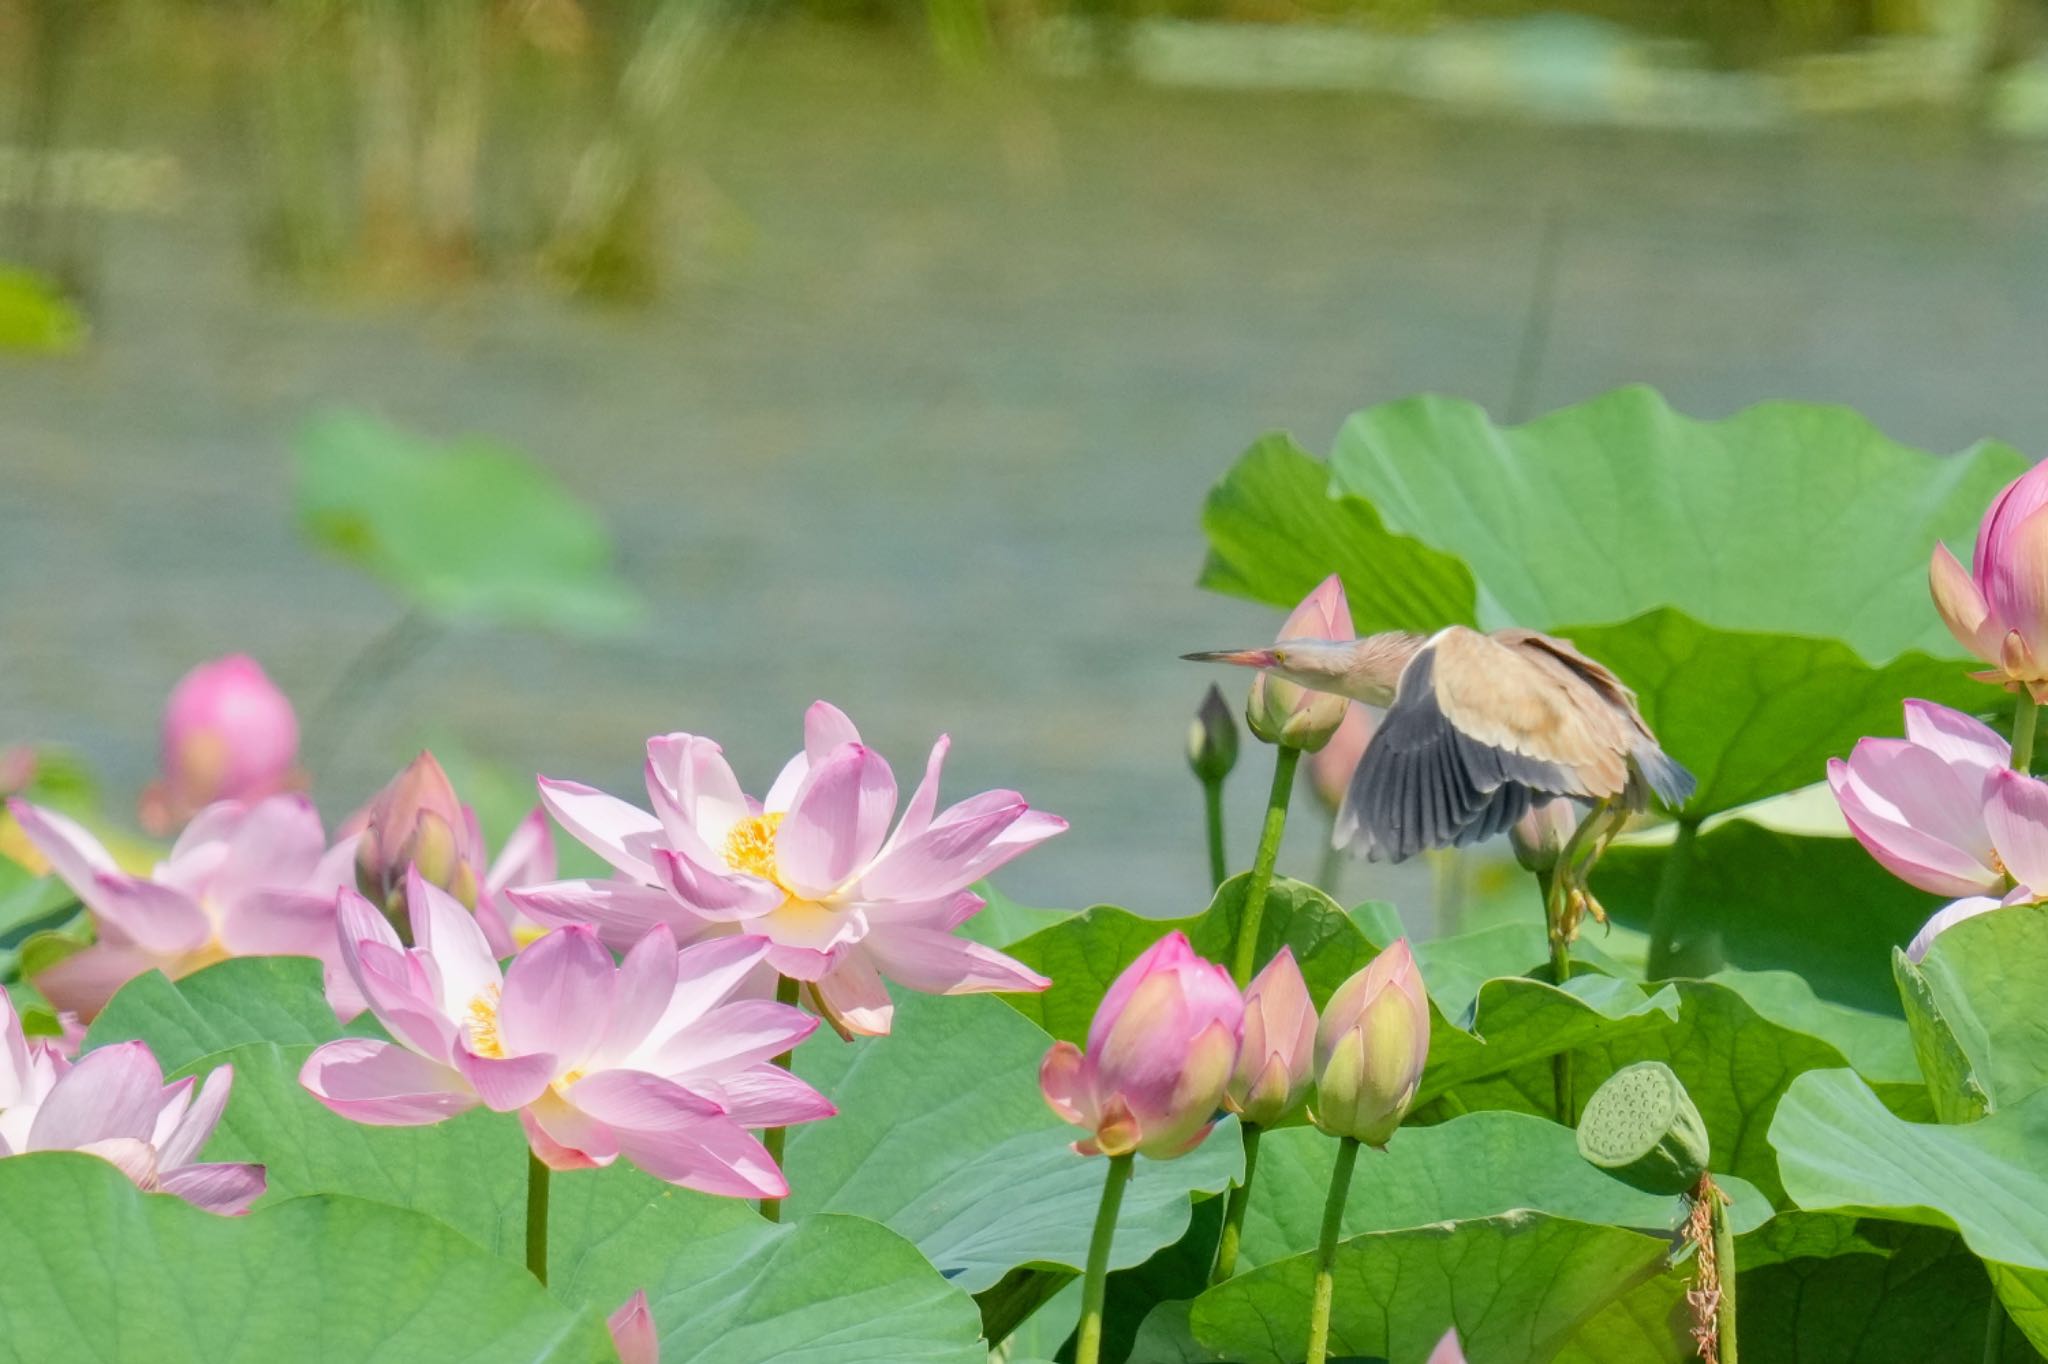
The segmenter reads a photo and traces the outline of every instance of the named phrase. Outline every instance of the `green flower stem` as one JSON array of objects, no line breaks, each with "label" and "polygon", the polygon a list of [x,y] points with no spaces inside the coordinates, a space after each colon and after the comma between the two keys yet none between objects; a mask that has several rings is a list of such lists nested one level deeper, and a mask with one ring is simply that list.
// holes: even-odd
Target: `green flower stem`
[{"label": "green flower stem", "polygon": [[1223,819],[1222,780],[1203,781],[1207,842],[1212,888],[1219,887],[1228,875],[1224,836]]},{"label": "green flower stem", "polygon": [[[1575,1126],[1576,1120],[1571,1052],[1568,1048],[1552,1055],[1554,1103],[1557,1120],[1566,1127]],[[1559,924],[1551,922],[1548,931],[1550,950],[1552,983],[1561,987],[1569,979],[1571,972],[1570,949]],[[1548,872],[1538,873],[1538,880],[1546,907],[1551,906],[1553,882],[1558,873],[1555,868]]]},{"label": "green flower stem", "polygon": [[2030,772],[2035,744],[2039,707],[2023,692],[2016,703],[2013,727],[2011,765],[2017,771]]},{"label": "green flower stem", "polygon": [[527,1268],[544,1287],[548,1281],[548,1237],[550,1168],[529,1150],[525,1248]]},{"label": "green flower stem", "polygon": [[1110,1159],[1090,1247],[1084,1279],[1082,1312],[1077,1330],[1075,1364],[1099,1364],[1108,1263],[1116,1224],[1125,1187],[1131,1177],[1134,1154],[1127,1154]]},{"label": "green flower stem", "polygon": [[1984,1364],[2002,1364],[2004,1357],[2004,1330],[2006,1315],[2001,1302],[1994,1291],[1988,1307],[1986,1322],[1986,1329],[1982,1359]]},{"label": "green flower stem", "polygon": [[1325,1207],[1317,1251],[1306,1358],[1307,1364],[1326,1364],[1331,1314],[1334,1295],[1333,1263],[1353,1171],[1360,1145],[1357,1139],[1345,1136],[1340,1142]]},{"label": "green flower stem", "polygon": [[1710,1213],[1720,1293],[1716,1316],[1716,1326],[1720,1364],[1738,1364],[1736,1302],[1737,1265],[1734,1234],[1728,1217],[1728,1203],[1721,1193],[1710,1184],[1705,1194],[1711,1201]]},{"label": "green flower stem", "polygon": [[1244,1159],[1244,1174],[1241,1182],[1232,1188],[1228,1196],[1216,1261],[1211,1279],[1212,1284],[1222,1283],[1234,1274],[1241,1241],[1243,1223],[1257,1166],[1261,1126],[1247,1122],[1241,1125]]},{"label": "green flower stem", "polygon": [[1259,929],[1285,827],[1287,811],[1301,754],[1301,750],[1283,745],[1276,749],[1275,769],[1259,844],[1241,917],[1233,963],[1233,976],[1240,989],[1248,984],[1256,968],[1256,951]]},{"label": "green flower stem", "polygon": [[[779,1170],[782,1164],[786,1140],[786,1127],[767,1128],[762,1135],[762,1143]],[[776,1002],[794,1007],[798,1004],[800,983],[791,977],[778,977]],[[772,1222],[781,1220],[781,1199],[763,1199],[760,1203],[760,1211],[765,1218]],[[793,1069],[793,1050],[774,1057],[773,1064],[785,1070]]]}]

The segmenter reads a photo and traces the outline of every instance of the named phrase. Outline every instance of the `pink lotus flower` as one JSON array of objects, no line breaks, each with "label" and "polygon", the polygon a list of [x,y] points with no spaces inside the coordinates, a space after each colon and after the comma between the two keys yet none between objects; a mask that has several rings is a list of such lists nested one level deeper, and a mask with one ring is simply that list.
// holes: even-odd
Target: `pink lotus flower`
[{"label": "pink lotus flower", "polygon": [[2036,903],[2048,897],[2048,783],[2006,768],[1992,771],[1982,815],[1999,863],[2008,874],[2005,880],[1989,888],[1994,893],[1965,895],[1938,910],[1922,927],[1906,949],[1909,960],[1922,961],[1939,934],[1963,921],[2008,905]]},{"label": "pink lotus flower", "polygon": [[1290,949],[1284,946],[1245,989],[1241,1039],[1224,1103],[1246,1121],[1268,1127],[1290,1114],[1303,1099],[1310,1078],[1317,1019],[1307,987]]},{"label": "pink lotus flower", "polygon": [[154,968],[175,979],[225,958],[248,955],[305,955],[325,963],[329,999],[346,1019],[363,1007],[339,965],[334,942],[334,892],[349,880],[350,843],[327,849],[318,816],[304,796],[278,795],[250,804],[223,802],[205,808],[188,824],[168,855],[147,878],[123,873],[100,842],[70,818],[16,799],[7,803],[20,828],[92,914],[97,942],[36,975],[35,982],[56,1007],[92,1017],[123,983]]},{"label": "pink lotus flower", "polygon": [[541,778],[541,799],[562,827],[617,868],[620,879],[566,882],[511,892],[510,899],[541,924],[594,924],[608,945],[621,950],[655,924],[668,924],[682,940],[735,931],[765,936],[773,970],[806,984],[821,1012],[844,1034],[886,1034],[893,1014],[884,979],[927,994],[1044,990],[1049,981],[1001,953],[955,936],[953,930],[985,905],[967,886],[1066,827],[1064,820],[1029,807],[1015,791],[989,791],[937,812],[938,775],[950,742],[941,736],[892,834],[897,787],[887,761],[863,744],[850,718],[820,701],[806,715],[805,750],[790,761],[760,804],[745,795],[715,741],[675,733],[649,740],[645,777],[654,815],[586,786]]},{"label": "pink lotus flower", "polygon": [[1906,739],[1863,738],[1846,761],[1830,759],[1827,778],[1851,830],[1871,855],[1897,877],[1932,893],[1959,896],[2000,895],[2011,885],[2011,862],[1994,836],[1994,823],[2006,830],[2008,842],[2027,837],[2027,821],[2013,817],[2012,803],[2048,797],[2048,789],[2031,777],[2009,773],[2010,749],[2005,740],[1974,719],[1930,702],[1914,700],[1905,703]]},{"label": "pink lotus flower", "polygon": [[1556,797],[1532,807],[1512,825],[1509,831],[1510,841],[1516,860],[1526,870],[1539,875],[1552,869],[1586,814],[1586,807],[1570,797]]},{"label": "pink lotus flower", "polygon": [[[494,952],[501,957],[509,956],[543,936],[548,928],[525,915],[508,892],[553,881],[559,869],[551,825],[543,808],[535,807],[512,831],[482,878],[475,913]],[[475,814],[465,807],[465,818],[474,830]],[[474,836],[475,845],[481,849],[483,841],[480,834]]]},{"label": "pink lotus flower", "polygon": [[1184,933],[1175,930],[1148,949],[1115,979],[1093,1017],[1085,1053],[1066,1040],[1055,1043],[1041,1064],[1040,1083],[1048,1104],[1058,1115],[1092,1134],[1073,1145],[1079,1154],[1118,1156],[1135,1152],[1156,1159],[1171,1159],[1194,1149],[1211,1129],[1237,1054],[1245,1004],[1226,969],[1196,956]]},{"label": "pink lotus flower", "polygon": [[1348,703],[1341,721],[1328,742],[1309,757],[1306,765],[1312,786],[1320,800],[1333,812],[1341,807],[1357,766],[1377,727],[1374,710],[1354,701]]},{"label": "pink lotus flower", "polygon": [[[1247,726],[1263,741],[1313,752],[1326,746],[1339,727],[1350,703],[1341,696],[1310,690],[1262,669],[1253,679],[1246,711]],[[1296,639],[1349,640],[1356,638],[1341,578],[1333,574],[1313,589],[1284,621],[1275,643]]]},{"label": "pink lotus flower", "polygon": [[289,701],[251,657],[234,655],[194,667],[173,689],[166,704],[162,728],[162,777],[144,793],[141,809],[143,824],[153,832],[168,833],[205,807],[222,800],[253,801],[304,785],[295,765],[299,737],[296,716]]},{"label": "pink lotus flower", "polygon": [[165,1087],[160,1067],[148,1046],[136,1040],[101,1047],[73,1065],[49,1047],[27,1041],[6,993],[0,991],[0,1157],[40,1151],[76,1150],[109,1160],[144,1191],[169,1193],[207,1211],[228,1215],[243,1214],[266,1187],[263,1166],[243,1163],[205,1164],[193,1162],[224,1112],[232,1083],[232,1067],[215,1068],[194,1098],[194,1079],[188,1077]]},{"label": "pink lotus flower", "polygon": [[1466,1364],[1466,1357],[1462,1349],[1457,1330],[1453,1328],[1448,1330],[1431,1352],[1425,1364]]},{"label": "pink lotus flower", "polygon": [[1427,997],[1406,938],[1398,940],[1333,992],[1319,1024],[1315,1048],[1317,1077],[1312,1119],[1322,1131],[1379,1147],[1391,1137],[1413,1102],[1427,1060],[1431,1024]]},{"label": "pink lotus flower", "polygon": [[660,1354],[659,1339],[644,1289],[638,1290],[607,1319],[607,1326],[621,1364],[659,1364]]},{"label": "pink lotus flower", "polygon": [[322,1104],[345,1117],[375,1125],[428,1125],[477,1106],[519,1114],[534,1155],[557,1170],[605,1166],[622,1156],[656,1178],[711,1194],[783,1198],[789,1187],[768,1153],[747,1129],[785,1126],[831,1116],[834,1107],[808,1085],[769,1062],[813,1031],[816,1020],[782,1003],[728,999],[764,958],[767,942],[728,935],[679,952],[665,924],[646,932],[617,966],[591,929],[576,925],[544,935],[502,972],[478,923],[460,904],[413,872],[406,889],[415,946],[406,949],[384,917],[361,896],[344,890],[338,909],[341,953],[373,1011],[396,1041],[349,1038],[325,1044],[308,1057],[299,1080]]},{"label": "pink lotus flower", "polygon": [[1944,544],[1937,544],[1930,563],[1930,586],[1937,610],[1958,642],[1993,668],[1978,677],[2026,689],[2037,703],[2048,698],[2048,515],[2048,465],[2039,465],[2007,486],[1994,500],[1980,522],[1971,571],[1966,572]]}]

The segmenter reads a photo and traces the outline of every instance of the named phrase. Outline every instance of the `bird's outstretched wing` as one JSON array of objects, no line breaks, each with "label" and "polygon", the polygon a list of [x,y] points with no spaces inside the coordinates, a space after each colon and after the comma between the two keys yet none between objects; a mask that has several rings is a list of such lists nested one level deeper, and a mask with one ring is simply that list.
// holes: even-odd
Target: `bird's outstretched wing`
[{"label": "bird's outstretched wing", "polygon": [[1397,862],[1425,848],[1461,845],[1503,831],[1533,804],[1553,795],[1595,799],[1621,795],[1629,786],[1631,753],[1650,737],[1634,719],[1632,698],[1613,675],[1560,642],[1525,631],[1492,637],[1464,627],[1451,627],[1432,637],[1402,673],[1394,701],[1355,772],[1336,830],[1338,842]]}]

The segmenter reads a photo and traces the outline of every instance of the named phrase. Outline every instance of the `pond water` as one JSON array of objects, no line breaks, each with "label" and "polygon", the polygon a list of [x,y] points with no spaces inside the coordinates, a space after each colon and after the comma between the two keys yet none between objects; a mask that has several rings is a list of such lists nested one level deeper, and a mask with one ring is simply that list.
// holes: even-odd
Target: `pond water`
[{"label": "pond water", "polygon": [[[150,771],[154,712],[174,676],[201,657],[248,649],[304,703],[395,613],[378,589],[299,548],[290,524],[288,459],[294,430],[323,405],[355,404],[433,434],[487,433],[525,448],[604,512],[654,613],[640,636],[595,644],[480,630],[441,640],[395,677],[323,769],[322,801],[335,818],[427,736],[502,764],[637,791],[641,739],[679,727],[717,735],[757,791],[794,746],[801,707],[822,695],[848,708],[909,784],[934,733],[953,734],[950,793],[1013,785],[1075,827],[1002,879],[1022,899],[1188,913],[1206,899],[1195,790],[1180,755],[1188,714],[1210,678],[1176,654],[1269,637],[1275,613],[1195,591],[1205,488],[1259,432],[1284,427],[1320,450],[1350,409],[1424,389],[1528,413],[1642,380],[1703,416],[1774,396],[1851,402],[1899,437],[1945,449],[1991,434],[2034,448],[2048,429],[2040,319],[2048,315],[2048,152],[1983,143],[1949,120],[1839,123],[1780,134],[1722,137],[1481,122],[1349,97],[1159,91],[1126,84],[959,83],[884,38],[769,27],[732,49],[695,97],[677,167],[724,225],[679,246],[673,287],[647,311],[592,310],[507,283],[426,300],[313,300],[262,284],[248,265],[244,160],[207,118],[134,123],[130,141],[183,158],[192,189],[174,214],[107,223],[95,346],[77,361],[0,364],[0,734],[76,746],[123,806]],[[1245,861],[1266,758],[1255,752],[1232,783],[1235,857]],[[1312,868],[1316,820],[1304,820],[1287,858]]]}]

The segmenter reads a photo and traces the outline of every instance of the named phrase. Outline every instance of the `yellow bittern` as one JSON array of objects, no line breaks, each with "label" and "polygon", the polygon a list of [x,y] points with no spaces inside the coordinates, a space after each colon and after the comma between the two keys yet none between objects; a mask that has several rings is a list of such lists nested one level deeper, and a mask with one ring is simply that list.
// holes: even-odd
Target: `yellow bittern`
[{"label": "yellow bittern", "polygon": [[1429,636],[1393,631],[1351,641],[1288,639],[1266,647],[1188,654],[1185,658],[1266,669],[1296,684],[1387,709],[1354,773],[1336,823],[1335,842],[1370,858],[1400,861],[1423,849],[1459,846],[1506,831],[1525,812],[1562,798],[1591,806],[1557,860],[1547,907],[1553,931],[1569,941],[1583,912],[1605,919],[1585,884],[1591,867],[1629,816],[1646,808],[1651,792],[1675,808],[1695,790],[1694,776],[1664,752],[1640,714],[1634,694],[1612,672],[1565,641],[1523,628],[1486,633],[1454,625]]}]

